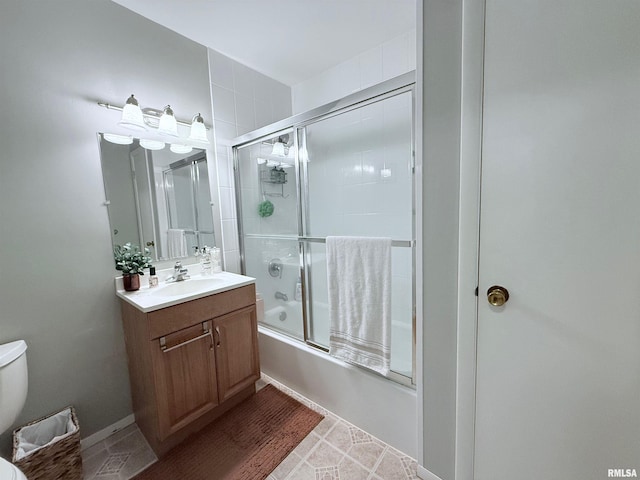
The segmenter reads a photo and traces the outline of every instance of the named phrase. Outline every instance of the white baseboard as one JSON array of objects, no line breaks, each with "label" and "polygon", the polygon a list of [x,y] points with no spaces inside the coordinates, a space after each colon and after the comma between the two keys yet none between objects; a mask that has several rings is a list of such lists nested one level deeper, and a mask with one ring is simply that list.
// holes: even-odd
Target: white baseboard
[{"label": "white baseboard", "polygon": [[83,450],[92,446],[107,438],[114,433],[134,423],[135,422],[135,418],[133,414],[130,415],[99,431],[85,438],[81,439],[81,449]]},{"label": "white baseboard", "polygon": [[423,480],[442,480],[441,478],[427,470],[427,469],[420,465],[418,465],[417,468],[417,476]]}]

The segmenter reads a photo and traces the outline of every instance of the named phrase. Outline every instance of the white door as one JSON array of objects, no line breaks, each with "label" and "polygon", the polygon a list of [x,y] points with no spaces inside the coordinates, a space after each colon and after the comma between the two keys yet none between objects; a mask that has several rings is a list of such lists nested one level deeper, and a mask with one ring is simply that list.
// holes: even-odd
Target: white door
[{"label": "white door", "polygon": [[[613,474],[640,472],[640,0],[487,0],[483,137],[477,378],[475,480],[598,480]],[[486,291],[493,285],[505,286],[511,296],[502,308],[489,305]]]}]

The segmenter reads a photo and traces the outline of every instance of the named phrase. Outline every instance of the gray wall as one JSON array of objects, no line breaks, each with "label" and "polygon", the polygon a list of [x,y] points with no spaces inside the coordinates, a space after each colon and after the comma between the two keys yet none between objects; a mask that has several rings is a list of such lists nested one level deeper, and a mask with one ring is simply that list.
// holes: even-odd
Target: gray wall
[{"label": "gray wall", "polygon": [[423,324],[422,328],[423,448],[422,466],[444,480],[453,480],[455,463],[457,319],[458,271],[458,231],[460,144],[462,0],[431,0],[423,3],[423,96],[422,101],[423,199],[422,231],[424,248],[423,253]]},{"label": "gray wall", "polygon": [[[113,263],[96,132],[100,131],[125,132],[115,127],[120,113],[97,107],[97,99],[120,105],[134,92],[142,105],[160,108],[170,102],[178,118],[188,118],[200,111],[210,125],[212,121],[207,56],[207,49],[106,0],[61,0],[54,2],[31,0],[4,0],[0,17],[0,103],[2,110],[0,140],[0,344],[20,338],[27,340],[30,381],[27,403],[16,424],[21,424],[70,404],[76,405],[83,437],[93,433],[132,413],[120,314],[113,287]],[[10,432],[0,438],[0,451],[8,452]]]}]

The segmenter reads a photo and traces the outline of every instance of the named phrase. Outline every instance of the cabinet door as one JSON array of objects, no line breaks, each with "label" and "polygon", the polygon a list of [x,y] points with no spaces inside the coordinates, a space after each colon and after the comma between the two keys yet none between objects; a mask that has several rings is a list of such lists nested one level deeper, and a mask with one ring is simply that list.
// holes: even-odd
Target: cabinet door
[{"label": "cabinet door", "polygon": [[215,407],[219,404],[218,399],[215,357],[211,321],[207,321],[154,340],[155,344],[152,349],[155,375],[160,441],[164,439]]},{"label": "cabinet door", "polygon": [[216,338],[216,358],[218,370],[218,385],[220,402],[223,402],[259,379],[260,375],[257,336],[256,306],[252,305],[213,320]]}]

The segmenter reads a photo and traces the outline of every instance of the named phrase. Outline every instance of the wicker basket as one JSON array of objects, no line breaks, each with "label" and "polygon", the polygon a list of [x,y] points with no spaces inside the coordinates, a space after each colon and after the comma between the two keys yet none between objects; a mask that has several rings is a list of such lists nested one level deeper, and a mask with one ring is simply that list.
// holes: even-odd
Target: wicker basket
[{"label": "wicker basket", "polygon": [[[26,476],[30,480],[83,480],[79,424],[73,407],[68,407],[58,412],[44,417],[17,429],[13,433],[13,454],[12,461]],[[36,424],[68,409],[71,411],[71,420],[76,428],[74,432],[63,438],[37,449],[20,459],[16,460],[18,445],[18,432],[24,428]]]}]

